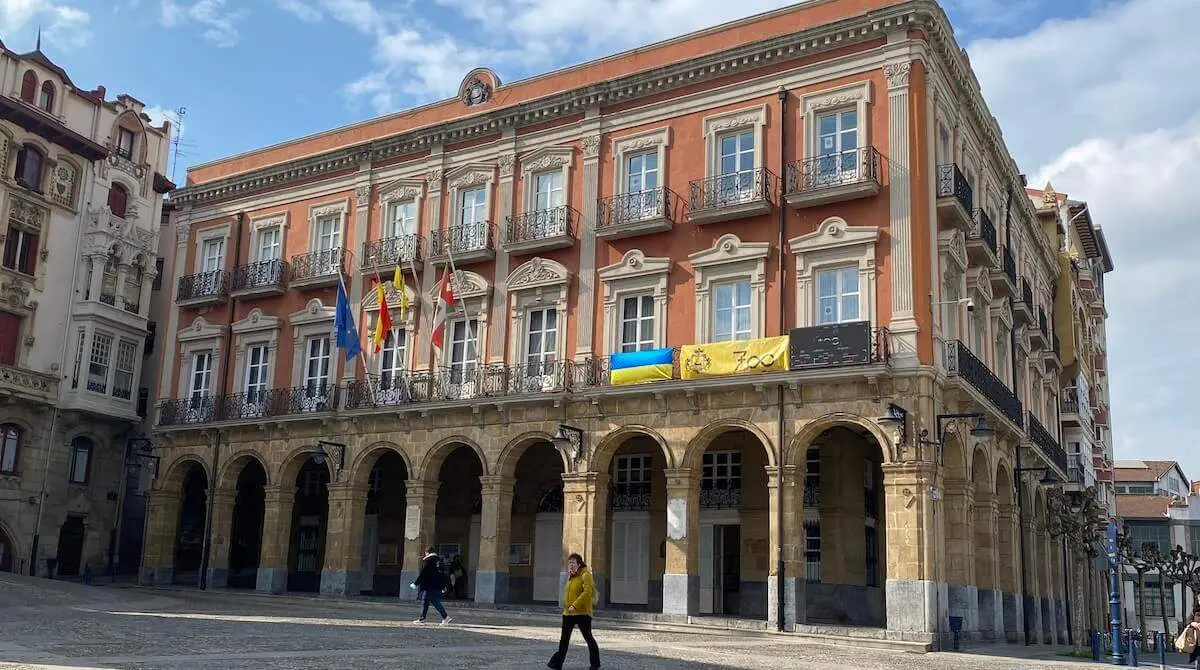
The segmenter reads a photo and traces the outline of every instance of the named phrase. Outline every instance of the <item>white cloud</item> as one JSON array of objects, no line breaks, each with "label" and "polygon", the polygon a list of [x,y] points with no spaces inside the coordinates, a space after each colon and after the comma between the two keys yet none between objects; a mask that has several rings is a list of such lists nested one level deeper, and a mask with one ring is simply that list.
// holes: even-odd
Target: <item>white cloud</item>
[{"label": "white cloud", "polygon": [[46,43],[64,51],[72,51],[83,47],[90,41],[91,35],[89,28],[90,16],[87,11],[70,5],[54,3],[49,0],[0,0],[0,34],[10,35],[22,29],[33,20],[37,19],[42,27],[43,37]]},{"label": "white cloud", "polygon": [[202,37],[220,47],[231,47],[241,39],[238,25],[245,17],[247,13],[245,9],[230,9],[227,5],[227,0],[198,0],[189,5],[181,4],[175,0],[160,0],[160,21],[163,26],[169,28],[190,24],[194,24],[199,30]]},{"label": "white cloud", "polygon": [[300,0],[275,0],[275,4],[281,9],[293,14],[302,20],[308,22],[318,22],[323,16],[319,8],[308,4]]},{"label": "white cloud", "polygon": [[176,110],[158,105],[152,105],[147,107],[142,111],[150,117],[153,126],[160,126],[164,120],[169,120],[172,125],[172,137],[180,137],[183,133],[183,126],[181,118]]}]

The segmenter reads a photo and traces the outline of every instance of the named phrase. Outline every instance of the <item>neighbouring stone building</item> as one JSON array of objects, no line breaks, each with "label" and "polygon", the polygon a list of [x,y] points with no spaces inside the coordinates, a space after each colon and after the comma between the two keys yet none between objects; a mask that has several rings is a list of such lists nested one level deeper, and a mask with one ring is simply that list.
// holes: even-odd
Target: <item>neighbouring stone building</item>
[{"label": "neighbouring stone building", "polygon": [[19,54],[0,44],[0,237],[4,249],[0,272],[0,479],[0,569],[40,574],[77,575],[90,567],[99,575],[115,564],[126,448],[140,421],[138,383],[144,358],[149,292],[158,275],[156,257],[158,222],[163,196],[172,186],[163,175],[170,125],[153,126],[141,102],[125,94],[108,101],[104,87],[81,89],[39,49]]},{"label": "neighbouring stone building", "polygon": [[[927,0],[832,0],[802,4],[508,85],[484,67],[465,76],[458,98],[191,168],[186,187],[172,195],[174,308],[163,325],[155,448],[162,465],[151,496],[144,580],[260,589],[407,595],[424,546],[463,557],[475,601],[556,602],[565,553],[580,551],[594,567],[603,607],[682,616],[738,617],[799,630],[815,624],[875,626],[893,637],[934,643],[959,616],[968,638],[1066,641],[1069,602],[1078,635],[1085,619],[1066,584],[1072,578],[1047,510],[1070,466],[1060,440],[1061,359],[1052,339],[1064,319],[1031,317],[1033,304],[1054,311],[1063,245],[1030,198],[943,10]],[[335,296],[344,280],[367,354],[347,364],[333,337]],[[623,386],[612,372],[614,353],[664,353],[662,380]],[[454,300],[441,350],[429,342],[440,276],[453,263]],[[379,318],[378,277],[394,317],[378,355],[370,343]],[[401,291],[412,309],[400,318]]]}]

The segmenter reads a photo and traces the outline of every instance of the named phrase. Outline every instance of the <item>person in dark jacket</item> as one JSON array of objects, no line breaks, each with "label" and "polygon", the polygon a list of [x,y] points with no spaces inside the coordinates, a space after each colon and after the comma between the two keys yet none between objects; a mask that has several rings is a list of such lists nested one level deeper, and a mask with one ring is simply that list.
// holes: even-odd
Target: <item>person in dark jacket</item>
[{"label": "person in dark jacket", "polygon": [[447,614],[442,602],[442,592],[446,585],[446,577],[441,568],[441,559],[433,548],[429,546],[422,561],[422,566],[416,579],[409,587],[423,592],[423,604],[420,618],[416,619],[413,623],[423,623],[426,617],[431,603],[442,618],[441,625],[449,623],[452,619]]}]

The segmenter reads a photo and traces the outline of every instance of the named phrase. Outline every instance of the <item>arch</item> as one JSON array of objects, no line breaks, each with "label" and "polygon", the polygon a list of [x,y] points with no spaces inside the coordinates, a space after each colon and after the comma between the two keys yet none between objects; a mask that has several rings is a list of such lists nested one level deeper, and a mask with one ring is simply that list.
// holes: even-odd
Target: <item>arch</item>
[{"label": "arch", "polygon": [[990,465],[986,449],[980,442],[975,448],[972,455],[970,475],[971,480],[975,487],[975,495],[977,500],[984,494],[990,495],[993,490],[993,476],[994,472]]},{"label": "arch", "polygon": [[355,458],[349,466],[350,474],[349,481],[355,485],[367,486],[371,472],[378,460],[387,453],[396,453],[403,462],[407,479],[413,479],[413,471],[411,459],[402,447],[394,442],[386,441],[380,441],[372,444]]},{"label": "arch", "polygon": [[[144,140],[146,133],[146,125],[141,116],[132,110],[126,110],[114,118],[110,132],[110,136],[114,149],[119,141],[119,129],[123,127],[134,134],[134,143],[133,152],[137,155],[130,158],[140,164],[146,162],[147,144]],[[139,138],[143,140],[139,142]]]},{"label": "arch", "polygon": [[1006,462],[1002,461],[996,465],[995,482],[995,486],[994,490],[998,503],[1002,505],[1011,505],[1014,503],[1013,482]]},{"label": "arch", "polygon": [[962,433],[958,430],[944,434],[942,448],[942,464],[945,480],[970,481],[969,447]]},{"label": "arch", "polygon": [[259,450],[251,447],[239,450],[229,457],[218,480],[218,489],[228,491],[236,490],[238,479],[246,465],[250,461],[256,461],[263,470],[266,480],[266,486],[270,486],[272,481],[266,459]]},{"label": "arch", "polygon": [[879,446],[884,464],[889,464],[895,461],[892,449],[892,441],[887,432],[874,421],[855,414],[840,412],[833,412],[814,419],[805,424],[792,439],[785,452],[784,464],[796,465],[802,469],[805,467],[808,448],[812,442],[827,430],[836,427],[856,427],[867,431]]},{"label": "arch", "polygon": [[667,470],[676,468],[674,455],[668,445],[667,441],[656,431],[646,426],[633,424],[622,426],[606,434],[595,447],[589,460],[589,466],[592,471],[605,473],[610,469],[612,460],[616,452],[629,440],[635,437],[642,436],[647,437],[657,443],[662,452]]},{"label": "arch", "polygon": [[[315,453],[314,445],[308,444],[296,448],[289,452],[280,463],[276,477],[271,477],[268,470],[268,480],[277,482],[281,486],[288,486],[295,482],[305,464]],[[324,465],[330,477],[330,482],[334,481],[334,476],[329,459],[325,459]]]},{"label": "arch", "polygon": [[[509,441],[501,451],[498,457],[493,471],[504,477],[514,477],[517,464],[522,456],[529,447],[536,443],[543,442],[553,447],[552,438],[549,434],[539,431],[529,431]],[[553,448],[562,461],[563,473],[570,472],[570,464],[567,457],[561,450]]]},{"label": "arch", "polygon": [[726,419],[711,423],[703,427],[688,444],[681,466],[685,468],[698,469],[704,453],[717,438],[726,433],[738,430],[743,430],[755,436],[765,451],[767,466],[774,467],[778,465],[773,442],[760,428],[751,422],[740,419]]},{"label": "arch", "polygon": [[199,466],[208,482],[212,481],[211,474],[208,470],[206,464],[197,456],[193,454],[186,454],[178,457],[163,470],[166,474],[162,481],[161,489],[167,491],[182,492],[182,487],[188,473],[193,465]]},{"label": "arch", "polygon": [[444,438],[436,443],[427,451],[416,472],[410,472],[410,479],[437,482],[440,474],[440,469],[446,457],[459,446],[465,446],[474,451],[480,463],[483,475],[487,476],[490,472],[488,468],[488,461],[483,450],[476,442],[462,435],[457,435],[450,437]]},{"label": "arch", "polygon": [[56,95],[56,89],[51,81],[47,80],[42,83],[40,90],[40,94],[37,102],[37,106],[47,112],[53,114]]},{"label": "arch", "polygon": [[20,91],[20,98],[24,101],[30,104],[34,104],[38,88],[38,78],[36,73],[31,69],[27,69],[22,77],[22,83]]},{"label": "arch", "polygon": [[11,552],[10,567],[15,569],[17,561],[25,556],[25,551],[20,543],[20,539],[4,521],[0,518],[0,538],[6,539]]}]

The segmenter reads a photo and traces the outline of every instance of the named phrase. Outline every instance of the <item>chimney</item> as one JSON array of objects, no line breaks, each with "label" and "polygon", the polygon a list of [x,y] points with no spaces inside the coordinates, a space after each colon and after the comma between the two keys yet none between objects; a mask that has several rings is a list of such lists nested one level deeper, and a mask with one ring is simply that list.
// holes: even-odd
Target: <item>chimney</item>
[{"label": "chimney", "polygon": [[1200,496],[1200,480],[1192,481],[1191,490],[1192,495]]}]

